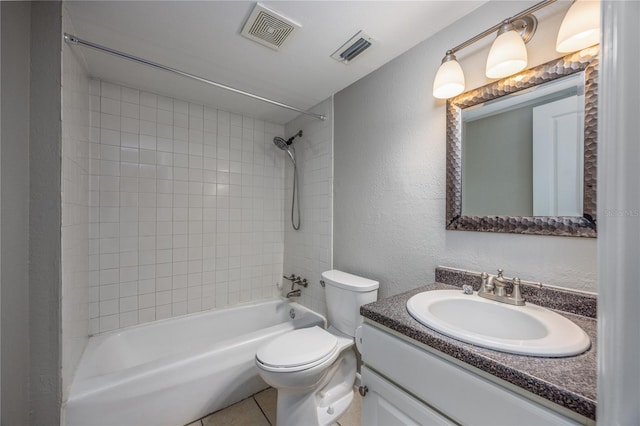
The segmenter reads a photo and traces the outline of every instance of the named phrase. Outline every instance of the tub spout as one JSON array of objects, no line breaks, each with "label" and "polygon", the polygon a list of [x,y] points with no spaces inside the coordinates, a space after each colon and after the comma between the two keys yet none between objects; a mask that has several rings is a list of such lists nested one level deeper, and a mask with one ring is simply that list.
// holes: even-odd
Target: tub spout
[{"label": "tub spout", "polygon": [[299,289],[295,289],[297,290],[293,290],[287,293],[286,297],[288,298],[295,297],[300,297],[301,295],[301,290]]}]

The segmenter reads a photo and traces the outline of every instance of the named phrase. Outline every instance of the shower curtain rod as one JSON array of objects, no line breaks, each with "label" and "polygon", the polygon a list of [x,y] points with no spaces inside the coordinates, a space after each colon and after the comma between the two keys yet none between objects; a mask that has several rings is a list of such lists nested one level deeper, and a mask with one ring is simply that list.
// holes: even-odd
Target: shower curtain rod
[{"label": "shower curtain rod", "polygon": [[327,116],[314,113],[301,109],[276,101],[238,89],[173,68],[113,49],[81,39],[65,32],[64,37],[65,42],[88,47],[104,52],[135,62],[195,80],[204,83],[229,91],[258,100],[283,108],[298,112],[325,121]]}]

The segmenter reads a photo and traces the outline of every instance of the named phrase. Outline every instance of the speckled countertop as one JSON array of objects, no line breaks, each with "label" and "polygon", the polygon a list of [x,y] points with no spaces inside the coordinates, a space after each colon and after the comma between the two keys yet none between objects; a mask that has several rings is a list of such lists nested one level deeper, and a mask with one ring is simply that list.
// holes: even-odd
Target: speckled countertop
[{"label": "speckled countertop", "polygon": [[439,283],[434,283],[360,307],[364,317],[470,365],[588,418],[596,420],[596,329],[596,319],[556,310],[584,329],[591,339],[592,345],[588,351],[577,356],[562,358],[544,358],[510,354],[483,348],[445,336],[421,324],[410,316],[406,308],[406,301],[412,296],[421,292],[440,289],[456,289],[460,287]]}]

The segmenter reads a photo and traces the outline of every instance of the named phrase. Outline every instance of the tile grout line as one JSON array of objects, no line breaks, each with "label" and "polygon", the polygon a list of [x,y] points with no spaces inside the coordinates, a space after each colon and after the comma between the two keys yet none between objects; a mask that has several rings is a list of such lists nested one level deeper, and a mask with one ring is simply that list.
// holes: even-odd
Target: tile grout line
[{"label": "tile grout line", "polygon": [[252,397],[252,398],[260,410],[264,417],[266,419],[270,426],[273,426],[263,409],[260,404],[256,399],[254,394]]}]

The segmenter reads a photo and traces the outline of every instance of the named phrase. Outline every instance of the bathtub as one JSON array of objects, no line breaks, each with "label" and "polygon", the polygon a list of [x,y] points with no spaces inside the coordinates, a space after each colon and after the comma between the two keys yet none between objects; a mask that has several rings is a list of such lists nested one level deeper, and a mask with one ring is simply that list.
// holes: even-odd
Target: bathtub
[{"label": "bathtub", "polygon": [[293,329],[327,324],[324,317],[296,303],[283,299],[277,299],[195,314],[132,327],[90,338],[79,365],[63,410],[64,424],[69,426],[108,425],[165,425],[176,426],[183,425],[232,404],[268,387],[259,376],[254,363],[255,350],[265,341]]}]

